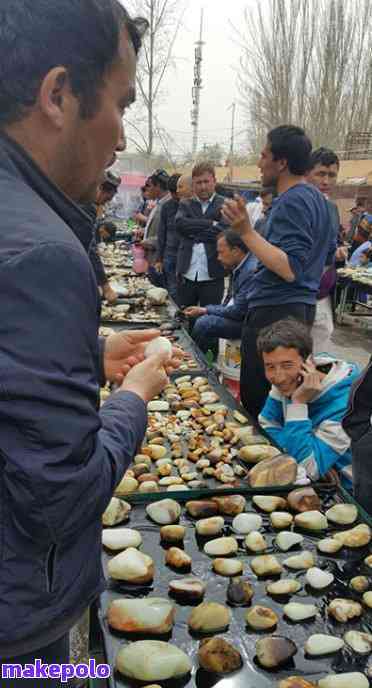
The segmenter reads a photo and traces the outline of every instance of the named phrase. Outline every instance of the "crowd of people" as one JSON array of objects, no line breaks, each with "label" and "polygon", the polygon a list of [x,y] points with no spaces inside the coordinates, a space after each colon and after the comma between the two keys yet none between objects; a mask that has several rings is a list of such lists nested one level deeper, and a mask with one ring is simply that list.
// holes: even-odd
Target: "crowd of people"
[{"label": "crowd of people", "polygon": [[[370,234],[372,217],[360,200],[352,210],[351,228],[342,228],[337,205],[329,198],[337,182],[340,165],[338,157],[332,150],[322,147],[314,151],[305,131],[295,126],[282,126],[270,132],[260,160],[263,189],[255,201],[247,204],[241,197],[229,198],[216,192],[217,182],[213,166],[208,163],[197,163],[187,181],[187,195],[180,195],[178,189],[184,179],[177,175],[170,177],[168,186],[171,196],[158,210],[158,235],[153,237],[152,250],[157,252],[157,275],[190,322],[190,329],[195,342],[204,353],[211,351],[217,357],[220,340],[241,340],[241,367],[240,390],[243,405],[280,447],[294,456],[312,480],[322,478],[332,469],[344,485],[352,490],[351,441],[342,425],[352,387],[360,372],[355,364],[338,360],[331,355],[337,267],[344,265],[359,265],[368,261],[371,250]],[[169,261],[172,267],[170,278],[164,267]]]},{"label": "crowd of people", "polygon": [[[96,242],[114,237],[115,228],[107,224],[101,209],[116,191],[118,182],[106,172],[115,160],[115,151],[125,150],[123,116],[135,97],[136,63],[147,21],[131,18],[118,0],[61,0],[57,3],[34,0],[9,0],[0,11],[0,168],[3,235],[0,250],[0,369],[0,664],[32,664],[36,656],[44,664],[69,663],[68,632],[105,587],[100,565],[102,514],[146,435],[147,405],[168,384],[168,375],[180,365],[180,351],[144,357],[145,345],[160,334],[155,330],[116,333],[101,342],[98,336],[101,296],[114,303],[116,296],[100,265]],[[334,359],[326,352],[331,331],[331,297],[335,278],[334,263],[347,257],[337,210],[328,197],[340,166],[336,155],[324,148],[314,152],[303,129],[288,124],[270,131],[259,162],[264,190],[254,208],[239,197],[227,198],[218,192],[213,166],[203,163],[195,166],[191,176],[170,177],[164,170],[156,170],[143,189],[144,201],[135,219],[143,228],[138,237],[147,253],[150,280],[161,279],[191,322],[195,339],[203,350],[221,337],[241,337],[241,394],[244,407],[283,450],[291,453],[311,480],[319,479],[333,469],[371,513],[371,366],[359,377],[355,365]],[[371,217],[360,206],[349,242],[364,255],[370,235]],[[35,680],[1,679],[1,688],[56,688],[60,679],[41,677]],[[108,381],[116,385],[116,391],[99,409],[99,388]],[[230,272],[230,284],[225,296],[225,272]]]}]

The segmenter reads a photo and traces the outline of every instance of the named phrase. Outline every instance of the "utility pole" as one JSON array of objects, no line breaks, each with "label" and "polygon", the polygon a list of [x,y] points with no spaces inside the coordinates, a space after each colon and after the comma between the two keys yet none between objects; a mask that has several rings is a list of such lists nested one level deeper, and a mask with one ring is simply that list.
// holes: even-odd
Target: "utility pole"
[{"label": "utility pole", "polygon": [[231,137],[230,143],[229,162],[229,167],[230,169],[229,174],[231,182],[233,182],[234,170],[234,161],[233,163],[234,156],[235,134],[235,124],[236,108],[236,104],[237,103],[233,102],[231,108],[228,108],[232,110]]},{"label": "utility pole", "polygon": [[202,9],[201,13],[200,30],[199,40],[196,44],[195,52],[194,75],[194,85],[192,91],[192,101],[193,105],[191,113],[191,125],[193,130],[192,149],[192,155],[193,161],[195,161],[198,145],[199,124],[200,104],[200,98],[202,86],[202,76],[203,44],[203,23],[204,13]]}]

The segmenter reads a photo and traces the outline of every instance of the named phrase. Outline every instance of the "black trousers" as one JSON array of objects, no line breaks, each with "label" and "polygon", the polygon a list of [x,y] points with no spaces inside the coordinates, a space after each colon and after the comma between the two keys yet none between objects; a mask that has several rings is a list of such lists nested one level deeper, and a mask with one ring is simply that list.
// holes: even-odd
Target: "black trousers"
[{"label": "black trousers", "polygon": [[1,668],[3,664],[17,664],[23,666],[26,664],[34,664],[36,659],[40,659],[43,664],[69,664],[69,636],[67,633],[64,637],[48,646],[40,649],[31,653],[4,660],[0,659],[0,684],[1,688],[60,688],[64,685],[64,688],[69,688],[69,683],[62,684],[60,679],[9,679],[1,678],[2,673]]},{"label": "black trousers", "polygon": [[248,312],[243,326],[241,348],[242,357],[240,385],[242,405],[253,417],[257,418],[265,403],[270,387],[265,376],[263,362],[257,351],[257,340],[259,332],[265,327],[288,317],[292,317],[307,324],[311,327],[315,317],[315,306],[299,303],[257,307]]},{"label": "black trousers", "polygon": [[207,281],[191,281],[184,277],[183,276],[178,286],[177,297],[177,301],[181,308],[184,308],[192,306],[199,306],[203,307],[209,305],[216,305],[220,304],[223,298],[224,290],[224,278]]},{"label": "black trousers", "polygon": [[352,442],[352,459],[353,481],[353,492],[355,498],[361,506],[365,509],[368,514],[372,515],[372,428],[370,428],[357,440]]}]

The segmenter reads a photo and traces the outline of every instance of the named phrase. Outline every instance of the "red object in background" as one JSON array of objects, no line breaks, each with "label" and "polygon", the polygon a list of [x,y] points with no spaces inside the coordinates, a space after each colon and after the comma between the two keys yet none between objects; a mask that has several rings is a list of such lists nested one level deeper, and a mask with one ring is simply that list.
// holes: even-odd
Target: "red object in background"
[{"label": "red object in background", "polygon": [[227,377],[223,376],[222,384],[226,385],[232,395],[239,404],[241,400],[240,393],[240,383],[238,380],[234,380]]}]

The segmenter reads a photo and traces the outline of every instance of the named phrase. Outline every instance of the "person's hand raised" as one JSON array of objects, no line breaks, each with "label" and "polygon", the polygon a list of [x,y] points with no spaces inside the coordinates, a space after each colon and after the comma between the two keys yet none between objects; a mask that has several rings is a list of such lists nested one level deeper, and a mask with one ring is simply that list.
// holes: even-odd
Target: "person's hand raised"
[{"label": "person's hand raised", "polygon": [[251,226],[249,217],[246,206],[246,202],[241,196],[235,195],[234,199],[226,199],[226,200],[222,208],[222,215],[224,219],[231,227],[235,231],[241,234],[243,234],[251,230]]}]

